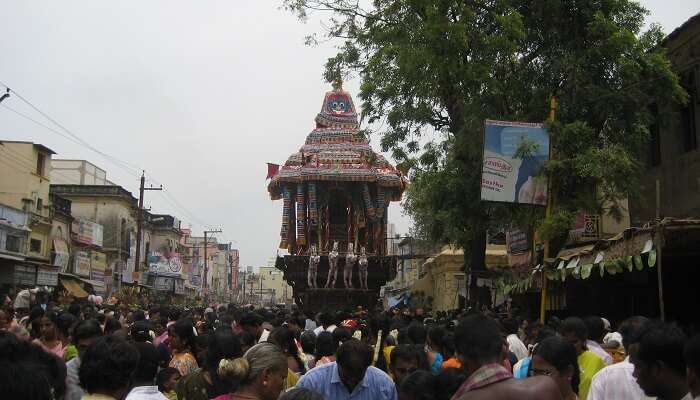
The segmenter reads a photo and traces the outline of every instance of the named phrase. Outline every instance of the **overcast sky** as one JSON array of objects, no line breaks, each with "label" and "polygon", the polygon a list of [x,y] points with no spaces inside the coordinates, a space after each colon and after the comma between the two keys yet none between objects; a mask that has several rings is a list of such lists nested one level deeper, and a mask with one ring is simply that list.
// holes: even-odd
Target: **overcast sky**
[{"label": "overcast sky", "polygon": [[[158,213],[171,213],[200,235],[204,225],[224,229],[217,239],[223,242],[232,241],[241,252],[241,265],[263,265],[276,254],[281,220],[281,201],[270,202],[265,183],[266,162],[282,163],[299,148],[314,125],[313,120],[329,87],[322,79],[323,62],[334,53],[330,43],[317,47],[304,46],[304,36],[322,29],[318,20],[303,25],[292,15],[279,8],[279,0],[175,1],[54,1],[0,0],[3,17],[0,28],[0,80],[97,149],[130,164],[127,169],[0,106],[0,139],[40,142],[57,152],[56,158],[86,159],[106,170],[109,179],[138,195],[138,176],[128,168],[143,169],[169,192],[147,192],[145,203]],[[645,0],[641,1],[652,13],[649,21],[661,23],[667,33],[700,11],[698,0]],[[407,233],[411,221],[401,215],[400,206],[391,205],[389,221],[395,223],[399,233]],[[2,103],[46,124],[51,124],[17,98],[11,98]],[[345,86],[356,95],[358,82],[348,82]]]}]

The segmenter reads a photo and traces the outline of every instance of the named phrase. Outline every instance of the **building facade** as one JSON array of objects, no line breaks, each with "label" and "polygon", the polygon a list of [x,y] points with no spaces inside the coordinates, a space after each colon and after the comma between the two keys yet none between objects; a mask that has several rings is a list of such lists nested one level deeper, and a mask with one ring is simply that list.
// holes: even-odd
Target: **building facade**
[{"label": "building facade", "polygon": [[152,287],[167,297],[171,295],[184,295],[186,274],[182,261],[187,253],[186,246],[181,242],[184,234],[181,228],[181,222],[175,217],[165,214],[152,214],[144,211],[144,250],[147,255],[148,273],[145,279],[146,285]]},{"label": "building facade", "polygon": [[127,267],[127,262],[133,255],[136,227],[136,200],[130,192],[120,186],[104,185],[88,185],[68,184],[68,185],[51,185],[51,193],[71,201],[71,208],[73,219],[73,241],[75,245],[72,254],[75,274],[83,277],[88,276],[95,281],[106,280],[103,291],[109,292],[115,283],[119,284],[123,283],[132,284],[139,281],[141,272],[147,271],[146,246],[142,246],[141,266],[133,270]]},{"label": "building facade", "polygon": [[698,132],[700,128],[700,14],[697,14],[673,31],[664,41],[668,56],[683,88],[688,92],[687,104],[674,106],[660,105],[654,110],[659,117],[657,124],[651,127],[651,139],[646,158],[646,168],[641,181],[640,198],[630,203],[633,225],[640,226],[658,217],[673,217],[677,218],[700,217],[700,153],[698,149]]},{"label": "building facade", "polygon": [[6,290],[37,285],[57,286],[57,269],[51,263],[51,249],[52,213],[51,200],[49,195],[51,158],[55,152],[45,146],[31,142],[2,140],[0,144],[0,163],[2,170],[0,177],[0,282]]}]

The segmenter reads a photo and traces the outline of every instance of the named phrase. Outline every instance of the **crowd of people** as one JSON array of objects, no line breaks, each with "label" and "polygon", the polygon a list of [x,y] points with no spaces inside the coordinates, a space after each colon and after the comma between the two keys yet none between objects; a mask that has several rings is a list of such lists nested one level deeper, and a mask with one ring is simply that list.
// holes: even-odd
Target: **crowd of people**
[{"label": "crowd of people", "polygon": [[613,326],[602,317],[551,319],[546,325],[519,316],[466,311],[431,315],[423,310],[397,309],[369,312],[358,306],[355,310],[317,313],[296,309],[256,309],[232,304],[190,309],[154,305],[146,310],[75,302],[65,308],[49,303],[21,309],[7,306],[0,310],[0,386],[3,399],[124,400],[278,400],[363,399],[392,400],[545,399],[618,400],[656,398],[667,400],[700,399],[700,335],[690,338],[676,325],[635,315]]}]

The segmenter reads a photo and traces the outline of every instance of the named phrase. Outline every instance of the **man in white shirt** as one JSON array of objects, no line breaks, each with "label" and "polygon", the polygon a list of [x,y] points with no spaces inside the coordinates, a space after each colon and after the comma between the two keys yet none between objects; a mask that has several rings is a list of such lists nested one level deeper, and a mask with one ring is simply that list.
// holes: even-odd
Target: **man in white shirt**
[{"label": "man in white shirt", "polygon": [[529,355],[527,348],[517,335],[518,327],[517,321],[511,318],[506,318],[501,323],[504,330],[507,335],[506,340],[508,344],[509,350],[511,352],[517,357],[518,361],[521,360]]},{"label": "man in white shirt", "polygon": [[134,344],[140,355],[138,364],[133,376],[134,386],[124,400],[168,400],[163,394],[159,392],[158,387],[153,384],[158,370],[158,364],[159,358],[157,350],[152,344],[144,342],[139,342]]},{"label": "man in white shirt", "polygon": [[600,357],[607,365],[611,365],[613,362],[611,355],[604,350],[600,344],[603,340],[605,333],[604,322],[602,318],[595,316],[591,316],[584,319],[588,332],[588,340],[585,342],[588,349]]},{"label": "man in white shirt", "polygon": [[333,316],[329,313],[324,312],[324,313],[319,314],[319,320],[320,326],[313,330],[317,337],[321,332],[327,331],[325,332],[331,332],[331,333],[335,330],[337,326],[335,325]]},{"label": "man in white shirt", "polygon": [[[630,400],[649,399],[637,383],[633,375],[634,367],[629,361],[629,356],[623,361],[606,367],[593,376],[588,396],[588,400],[604,400],[608,399],[623,400]],[[625,350],[628,355],[636,350],[637,344],[637,338],[646,323],[648,323],[648,319],[641,316],[636,316],[628,319],[621,324],[620,329],[624,339],[622,340],[624,344]]]}]

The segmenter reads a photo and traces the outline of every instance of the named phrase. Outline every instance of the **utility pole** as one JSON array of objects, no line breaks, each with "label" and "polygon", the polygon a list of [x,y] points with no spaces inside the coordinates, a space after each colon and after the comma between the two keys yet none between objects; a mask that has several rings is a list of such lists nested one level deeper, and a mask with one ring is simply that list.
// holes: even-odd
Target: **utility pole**
[{"label": "utility pole", "polygon": [[137,214],[137,234],[136,243],[135,266],[135,271],[139,272],[140,268],[140,255],[143,218],[144,191],[149,190],[163,190],[162,185],[157,188],[150,187],[146,188],[145,185],[145,171],[142,171],[142,176],[140,180],[140,186],[138,207]]},{"label": "utility pole", "polygon": [[[245,291],[246,285],[246,271],[244,268],[243,273],[243,274],[241,282],[242,294],[241,301],[244,305],[245,304],[246,296],[246,289]],[[237,296],[240,295],[240,293],[238,293]],[[238,284],[237,286],[237,291],[238,289]]]},{"label": "utility pole", "polygon": [[208,242],[207,235],[210,233],[220,233],[222,232],[221,228],[216,230],[205,230],[204,233],[204,272],[203,279],[204,277],[203,286],[206,290],[208,287],[207,277],[208,273],[208,267],[207,252]]},{"label": "utility pole", "polygon": [[0,103],[7,98],[11,97],[10,96],[11,89],[10,88],[6,88],[6,93],[1,96],[0,97]]},{"label": "utility pole", "polygon": [[261,308],[263,305],[263,276],[262,271],[259,272],[260,280],[260,302]]}]

